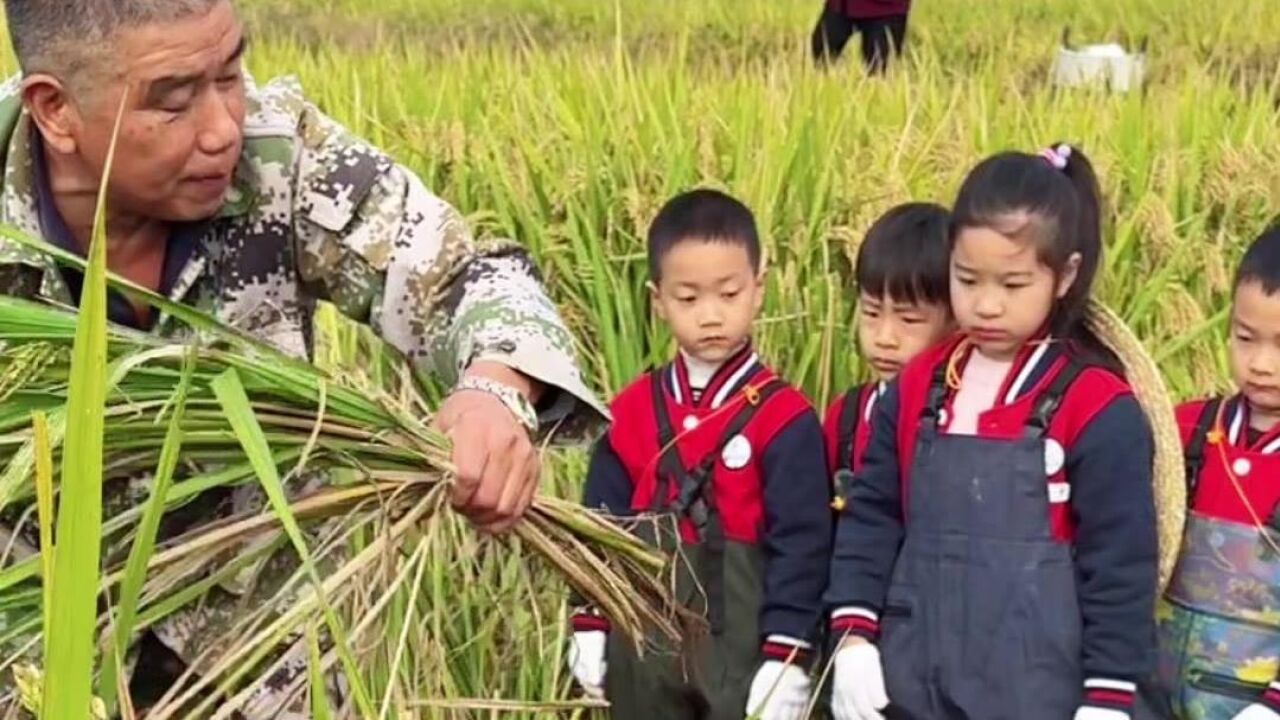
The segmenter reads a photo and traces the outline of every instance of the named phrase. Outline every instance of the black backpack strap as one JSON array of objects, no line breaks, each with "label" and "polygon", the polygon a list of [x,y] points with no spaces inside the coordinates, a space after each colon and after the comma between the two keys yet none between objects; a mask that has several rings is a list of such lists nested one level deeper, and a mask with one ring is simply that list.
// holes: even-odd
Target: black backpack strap
[{"label": "black backpack strap", "polygon": [[1071,385],[1087,367],[1074,358],[1070,358],[1047,389],[1037,400],[1027,420],[1024,432],[1025,438],[1040,439],[1046,434],[1048,427]]},{"label": "black backpack strap", "polygon": [[699,568],[699,576],[707,598],[707,614],[712,635],[722,634],[724,627],[725,605],[725,558],[726,541],[721,515],[716,503],[712,478],[717,460],[729,442],[743,431],[771,396],[786,386],[780,379],[772,378],[758,388],[750,386],[745,390],[746,402],[730,420],[715,450],[701,460],[694,472],[685,474],[675,508],[677,513],[688,516],[694,524],[703,543],[702,561]]},{"label": "black backpack strap", "polygon": [[928,424],[936,428],[942,411],[945,405],[948,394],[947,378],[949,363],[944,361],[938,365],[933,374],[930,385],[925,405],[921,413],[920,420],[922,424]]},{"label": "black backpack strap", "polygon": [[1189,503],[1192,501],[1194,492],[1198,484],[1199,478],[1205,462],[1205,445],[1225,399],[1219,397],[1210,399],[1202,409],[1184,455],[1184,459]]},{"label": "black backpack strap", "polygon": [[856,437],[862,417],[862,397],[867,385],[853,388],[846,392],[841,413],[838,420],[836,456],[836,470],[852,470],[855,463]]},{"label": "black backpack strap", "polygon": [[662,373],[660,369],[650,372],[651,399],[657,423],[659,449],[660,455],[657,466],[655,492],[649,507],[650,512],[660,512],[667,509],[670,483],[679,482],[686,474],[675,442],[676,436],[667,407],[665,394],[662,384]]},{"label": "black backpack strap", "polygon": [[710,477],[714,470],[717,458],[722,454],[726,445],[744,430],[754,417],[756,413],[772,395],[787,386],[780,380],[774,377],[758,388],[750,388],[744,392],[749,393],[747,402],[740,408],[727,425],[714,450],[704,456],[692,472],[684,473],[685,479],[681,486],[674,509],[679,515],[688,515],[696,526],[704,524],[708,514],[714,507],[698,509],[699,502],[710,488]]}]

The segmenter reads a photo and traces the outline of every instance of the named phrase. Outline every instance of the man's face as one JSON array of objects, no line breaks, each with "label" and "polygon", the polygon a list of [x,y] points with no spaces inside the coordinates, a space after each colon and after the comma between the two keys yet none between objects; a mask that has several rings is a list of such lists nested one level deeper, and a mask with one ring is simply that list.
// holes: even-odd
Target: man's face
[{"label": "man's face", "polygon": [[229,1],[219,3],[206,14],[124,30],[114,40],[110,52],[116,61],[117,79],[110,90],[92,93],[79,107],[81,121],[75,129],[77,150],[85,162],[100,173],[105,164],[122,91],[130,88],[114,156],[108,202],[113,211],[167,221],[192,221],[212,217],[221,207],[241,152],[245,111],[245,92],[241,61],[244,45],[242,28]]}]

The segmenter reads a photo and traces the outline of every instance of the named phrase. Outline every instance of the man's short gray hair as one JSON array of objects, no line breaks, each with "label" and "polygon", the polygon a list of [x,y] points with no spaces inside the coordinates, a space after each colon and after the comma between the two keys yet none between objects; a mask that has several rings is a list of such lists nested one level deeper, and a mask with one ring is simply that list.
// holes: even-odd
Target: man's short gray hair
[{"label": "man's short gray hair", "polygon": [[47,73],[57,76],[65,82],[73,82],[80,72],[100,59],[102,48],[121,30],[158,22],[164,22],[206,12],[224,0],[4,0],[9,32],[16,56],[24,74]]}]

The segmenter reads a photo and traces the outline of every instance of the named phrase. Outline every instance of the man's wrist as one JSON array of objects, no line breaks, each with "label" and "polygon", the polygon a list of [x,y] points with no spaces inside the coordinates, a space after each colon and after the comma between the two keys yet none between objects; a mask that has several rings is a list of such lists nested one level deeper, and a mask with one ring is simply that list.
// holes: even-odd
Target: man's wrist
[{"label": "man's wrist", "polygon": [[469,365],[463,373],[463,378],[477,377],[500,383],[509,387],[518,392],[532,404],[536,404],[543,394],[544,386],[539,382],[503,363],[487,360],[477,360]]},{"label": "man's wrist", "polygon": [[487,372],[466,373],[450,393],[470,391],[485,393],[499,401],[526,430],[534,433],[539,425],[537,412],[529,396],[516,385],[494,378]]}]

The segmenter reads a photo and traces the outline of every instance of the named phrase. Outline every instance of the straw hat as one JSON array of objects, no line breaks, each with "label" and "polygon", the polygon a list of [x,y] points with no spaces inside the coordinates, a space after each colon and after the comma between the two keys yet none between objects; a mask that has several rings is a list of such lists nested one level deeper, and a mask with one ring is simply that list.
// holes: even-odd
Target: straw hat
[{"label": "straw hat", "polygon": [[1147,418],[1154,436],[1155,448],[1153,483],[1159,542],[1159,591],[1162,595],[1171,576],[1181,543],[1186,516],[1187,493],[1182,448],[1172,400],[1157,366],[1142,344],[1118,315],[1098,301],[1092,301],[1085,320],[1097,338],[1115,353],[1123,364],[1127,378]]}]

